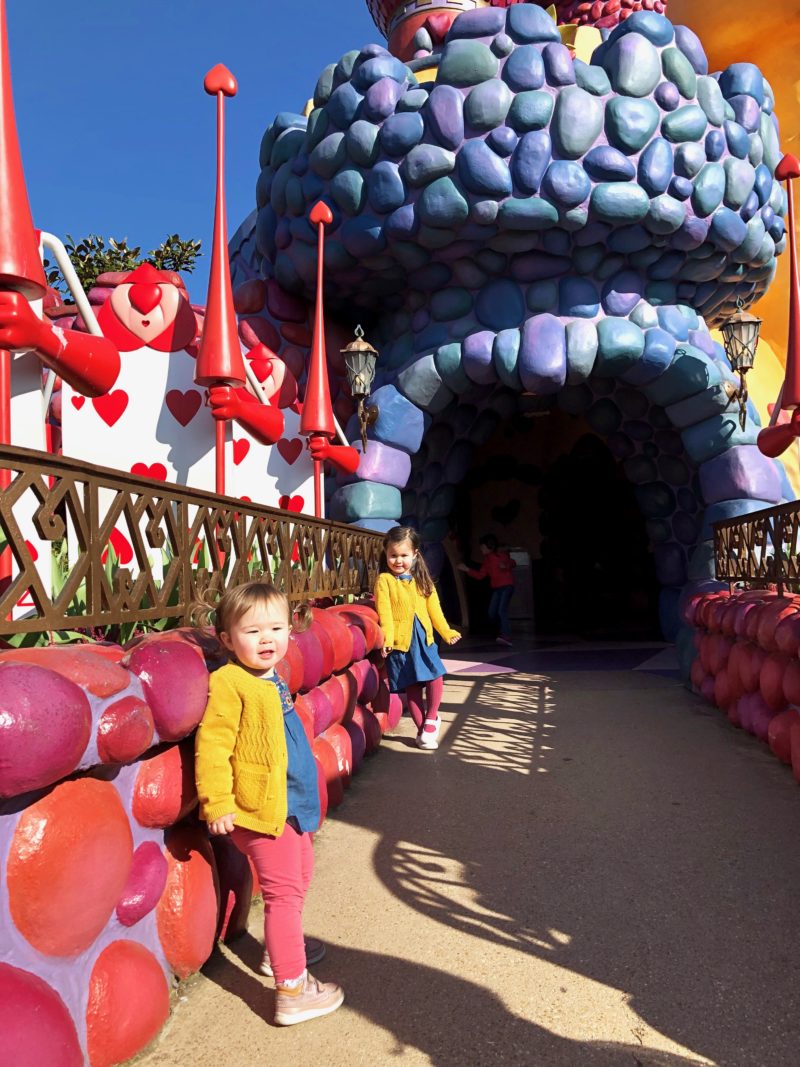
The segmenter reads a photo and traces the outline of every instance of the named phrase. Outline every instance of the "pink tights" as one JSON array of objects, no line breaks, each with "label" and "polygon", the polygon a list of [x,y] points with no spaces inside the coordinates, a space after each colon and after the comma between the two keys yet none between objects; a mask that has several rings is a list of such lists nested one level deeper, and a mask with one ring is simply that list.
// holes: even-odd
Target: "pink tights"
[{"label": "pink tights", "polygon": [[[426,730],[433,731],[442,697],[443,689],[443,678],[439,677],[425,684],[420,683],[410,686],[406,690],[408,706],[412,718],[419,731]],[[427,698],[427,712],[425,711],[423,699],[423,690]]]},{"label": "pink tights", "polygon": [[280,837],[272,837],[239,827],[234,828],[231,837],[239,851],[251,859],[257,874],[264,901],[264,937],[276,982],[283,982],[297,978],[303,974],[306,964],[302,919],[303,904],[313,871],[313,851],[310,833],[299,834],[288,824]]}]

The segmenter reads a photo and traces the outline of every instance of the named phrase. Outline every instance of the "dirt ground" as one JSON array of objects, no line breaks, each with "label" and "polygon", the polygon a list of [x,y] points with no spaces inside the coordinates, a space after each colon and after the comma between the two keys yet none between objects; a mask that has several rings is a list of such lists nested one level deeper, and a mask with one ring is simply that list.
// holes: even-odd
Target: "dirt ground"
[{"label": "dirt ground", "polygon": [[306,909],[306,932],[327,943],[328,957],[313,972],[345,986],[346,1004],[332,1016],[283,1030],[272,1025],[272,981],[257,975],[263,933],[259,906],[253,906],[249,935],[216,951],[202,973],[180,987],[171,1021],[136,1067],[251,1067],[320,1064],[330,1067],[395,1064],[446,1067],[593,1067],[601,1065],[780,1067],[800,1062],[800,926],[798,915],[800,792],[790,773],[759,743],[731,727],[718,712],[684,690],[670,672],[621,669],[601,653],[594,670],[581,670],[572,657],[506,657],[516,673],[463,673],[447,677],[442,744],[437,754],[413,748],[408,718],[368,761],[316,839],[316,872]]}]

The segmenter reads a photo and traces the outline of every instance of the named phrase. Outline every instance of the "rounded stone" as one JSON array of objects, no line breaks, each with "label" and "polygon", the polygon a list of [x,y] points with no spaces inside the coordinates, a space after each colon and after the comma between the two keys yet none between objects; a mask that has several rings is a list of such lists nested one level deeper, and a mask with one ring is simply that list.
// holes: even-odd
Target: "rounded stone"
[{"label": "rounded stone", "polygon": [[550,314],[542,314],[526,321],[523,329],[518,361],[518,368],[523,389],[541,395],[553,394],[563,387],[566,381],[566,337],[564,325],[558,318]]},{"label": "rounded stone", "polygon": [[722,207],[714,213],[709,233],[709,237],[717,246],[725,251],[732,251],[741,245],[747,235],[747,225],[737,213],[726,207]]},{"label": "rounded stone", "polygon": [[577,86],[568,86],[559,93],[556,101],[551,129],[554,144],[561,155],[569,159],[577,159],[588,151],[603,128],[603,108],[601,102]]},{"label": "rounded stone", "polygon": [[[348,127],[354,119],[363,97],[355,88],[351,82],[345,82],[334,90],[326,104],[326,108],[330,120],[341,129]],[[394,108],[394,102],[391,108],[387,113],[388,115]],[[385,84],[388,79],[383,79]],[[395,86],[398,83],[392,82]]]},{"label": "rounded stone", "polygon": [[[458,170],[462,183],[468,191],[481,195],[506,196],[512,192],[512,178],[507,164],[494,153],[483,140],[467,141],[458,156]],[[440,179],[440,182],[448,182],[452,185],[449,179]]]},{"label": "rounded stone", "polygon": [[705,143],[705,147],[707,158],[711,161],[716,161],[720,159],[724,153],[726,148],[726,140],[724,134],[721,130],[712,130],[706,136]]},{"label": "rounded stone", "polygon": [[494,8],[485,8],[463,12],[451,27],[448,40],[463,38],[492,36],[503,31],[505,27],[505,14],[502,9]]},{"label": "rounded stone", "polygon": [[192,751],[185,744],[169,746],[140,762],[134,784],[132,802],[132,813],[139,825],[150,828],[164,829],[184,818],[197,804]]},{"label": "rounded stone", "polygon": [[605,96],[611,92],[611,85],[607,75],[603,68],[594,64],[589,65],[576,57],[573,62],[576,83],[582,88],[596,96]]},{"label": "rounded stone", "polygon": [[399,518],[401,513],[400,491],[395,487],[379,483],[359,482],[340,487],[336,492],[331,502],[331,515],[340,521],[351,522],[366,518]]},{"label": "rounded stone", "polygon": [[608,101],[605,112],[605,128],[610,143],[624,152],[631,154],[638,152],[645,146],[652,136],[659,122],[660,112],[657,106],[651,100],[621,97],[615,97]]},{"label": "rounded stone", "polygon": [[528,91],[517,94],[512,103],[508,115],[508,123],[515,130],[521,133],[531,130],[543,129],[548,123],[553,113],[554,105],[553,97],[545,91]]},{"label": "rounded stone", "polygon": [[531,4],[512,5],[507,14],[507,30],[517,40],[523,42],[547,42],[551,41],[560,42],[560,35],[556,26],[551,17],[543,9]]},{"label": "rounded stone", "polygon": [[618,181],[628,181],[636,177],[636,169],[631,161],[622,153],[607,144],[592,148],[583,161],[583,167],[589,176],[599,182]]},{"label": "rounded stone", "polygon": [[425,120],[434,136],[444,148],[454,150],[460,147],[464,138],[463,96],[457,89],[451,86],[439,84],[432,90],[425,114]]},{"label": "rounded stone", "polygon": [[699,173],[706,161],[705,151],[701,145],[696,143],[681,144],[676,150],[674,158],[674,168],[677,175],[688,178],[693,178]]},{"label": "rounded stone", "polygon": [[5,962],[0,962],[0,1049],[5,1063],[26,1067],[82,1067],[85,1062],[72,1017],[58,993],[39,976]]},{"label": "rounded stone", "polygon": [[494,335],[491,331],[479,331],[469,335],[462,343],[462,367],[469,379],[473,382],[480,385],[491,385],[497,380],[492,358]]},{"label": "rounded stone", "polygon": [[672,146],[662,138],[657,138],[649,144],[640,157],[638,169],[638,183],[651,196],[656,196],[666,191],[672,177],[674,160]]},{"label": "rounded stone", "polygon": [[737,122],[730,120],[726,120],[723,126],[728,148],[732,155],[745,160],[749,156],[750,144],[747,133]]},{"label": "rounded stone", "polygon": [[608,317],[597,322],[598,346],[597,359],[595,365],[595,373],[602,377],[616,377],[626,371],[641,358],[644,351],[645,337],[641,329],[628,319]]},{"label": "rounded stone", "polygon": [[158,734],[162,741],[179,740],[196,727],[202,718],[208,698],[208,673],[202,656],[196,647],[181,639],[169,639],[165,637],[144,638],[129,655],[128,669],[141,680],[145,699],[151,709]]},{"label": "rounded stone", "polygon": [[641,278],[639,274],[630,270],[625,270],[614,276],[606,282],[602,292],[602,302],[606,314],[614,316],[627,316],[640,301],[643,294],[643,287]]},{"label": "rounded stone", "polygon": [[519,142],[519,136],[514,130],[507,126],[501,126],[492,130],[487,138],[487,142],[494,152],[500,156],[505,158],[511,155]]},{"label": "rounded stone", "polygon": [[594,404],[587,414],[587,420],[591,428],[603,436],[607,436],[619,429],[622,421],[621,413],[615,403],[608,398],[603,398]]},{"label": "rounded stone", "polygon": [[347,146],[344,133],[337,132],[330,134],[323,138],[313,150],[310,156],[310,167],[320,178],[327,179],[332,178],[336,171],[344,164],[347,154]]},{"label": "rounded stone", "polygon": [[0,661],[0,797],[9,797],[53,783],[76,769],[91,735],[92,714],[88,699],[80,687],[55,672],[33,664]]},{"label": "rounded stone", "polygon": [[543,49],[543,56],[547,82],[552,86],[562,86],[576,83],[572,55],[567,47],[561,43],[550,43]]},{"label": "rounded stone", "polygon": [[772,193],[773,181],[772,175],[769,169],[762,163],[755,168],[755,174],[754,187],[760,206],[767,204]]},{"label": "rounded stone", "polygon": [[[521,339],[519,329],[506,329],[499,332],[495,339],[493,347],[493,361],[498,378],[503,384],[516,391],[522,387],[517,369],[518,356]],[[463,470],[450,470],[451,481],[456,484],[461,481],[467,472],[471,457],[471,451],[464,459]],[[448,468],[452,465],[448,456]]]},{"label": "rounded stone", "polygon": [[152,711],[145,701],[135,696],[128,696],[114,702],[105,708],[98,722],[96,736],[98,752],[101,761],[105,763],[129,763],[146,751],[153,741],[155,726]]},{"label": "rounded stone", "polygon": [[501,205],[498,217],[498,223],[502,229],[512,230],[533,231],[547,229],[555,225],[558,221],[558,211],[553,205],[546,201],[538,198],[517,198],[511,197]]},{"label": "rounded stone", "polygon": [[160,944],[171,969],[180,978],[184,978],[200,968],[210,955],[214,946],[218,910],[213,857],[206,829],[189,823],[182,823],[168,831],[165,837],[168,867],[167,884],[156,908],[156,923]]},{"label": "rounded stone", "polygon": [[616,39],[605,51],[602,64],[609,76],[613,89],[617,92],[627,96],[638,97],[648,96],[655,88],[661,78],[661,63],[658,51],[645,37],[635,33],[629,33]]},{"label": "rounded stone", "polygon": [[382,160],[370,169],[367,178],[367,194],[370,205],[374,210],[380,213],[388,213],[400,207],[405,201],[405,189],[399,171],[398,165],[386,160]]},{"label": "rounded stone", "polygon": [[745,95],[754,99],[759,108],[764,102],[764,81],[760,69],[752,63],[742,62],[732,64],[722,71],[719,78],[719,87],[723,95],[728,99],[737,95]]},{"label": "rounded stone", "polygon": [[487,131],[503,124],[513,99],[510,89],[501,81],[496,78],[476,86],[467,96],[464,107],[464,119],[474,130]]},{"label": "rounded stone", "polygon": [[423,144],[413,148],[403,163],[401,169],[403,176],[411,186],[418,187],[429,183],[452,172],[455,166],[455,153],[435,145]]},{"label": "rounded stone", "polygon": [[516,48],[509,57],[503,69],[503,78],[515,92],[538,89],[542,87],[545,78],[544,65],[540,49],[532,45],[523,45]]},{"label": "rounded stone", "polygon": [[698,103],[704,111],[709,122],[716,126],[722,126],[725,118],[725,101],[719,83],[715,78],[708,76],[702,76],[697,79],[696,95]]},{"label": "rounded stone", "polygon": [[492,52],[499,57],[507,56],[514,51],[514,43],[511,37],[504,32],[498,34],[491,43]]},{"label": "rounded stone", "polygon": [[[379,122],[393,114],[403,93],[403,86],[392,78],[383,78],[369,86],[364,99],[363,117],[373,122]],[[339,122],[332,116],[340,127],[344,128],[350,124],[355,116],[355,109],[347,122]],[[341,90],[337,89],[335,95]]]},{"label": "rounded stone", "polygon": [[[686,208],[680,200],[662,193],[651,200],[645,224],[648,230],[655,234],[666,235],[675,232],[684,222],[686,215]],[[690,189],[686,196],[690,195]]]},{"label": "rounded stone", "polygon": [[538,131],[525,134],[521,139],[514,153],[511,165],[511,172],[514,183],[522,193],[537,193],[551,157],[551,139],[546,131]]},{"label": "rounded stone", "polygon": [[594,188],[591,195],[591,206],[594,213],[601,220],[613,223],[629,223],[641,221],[647,214],[649,206],[649,199],[645,191],[637,185],[625,185],[618,183],[601,183]]},{"label": "rounded stone", "polygon": [[726,183],[726,174],[723,166],[717,163],[707,163],[696,178],[692,198],[692,205],[697,216],[703,218],[711,214],[722,202],[725,193]]},{"label": "rounded stone", "polygon": [[576,385],[587,380],[593,371],[597,353],[598,343],[597,330],[595,324],[585,319],[578,319],[567,324],[566,329],[567,364],[567,382],[571,385]]},{"label": "rounded stone", "polygon": [[595,317],[600,309],[600,300],[598,292],[593,282],[588,279],[577,277],[566,277],[559,282],[559,299],[558,312],[560,316],[568,317],[591,318]]},{"label": "rounded stone", "polygon": [[696,96],[697,90],[697,75],[688,59],[678,48],[671,47],[664,50],[661,54],[661,63],[665,77],[674,83],[683,97],[690,100]]},{"label": "rounded stone", "polygon": [[106,926],[127,880],[132,862],[133,844],[129,822],[116,789],[110,783],[84,778],[65,782],[23,810],[11,839],[6,874],[10,914],[18,931],[36,950],[49,956],[72,957],[86,950]]},{"label": "rounded stone", "polygon": [[453,181],[446,176],[434,181],[424,189],[418,202],[418,212],[420,220],[427,225],[437,227],[454,228],[466,221],[469,213],[468,204]]},{"label": "rounded stone", "polygon": [[676,85],[672,82],[662,82],[655,91],[654,96],[655,102],[665,111],[672,112],[680,105],[680,94]]},{"label": "rounded stone", "polygon": [[338,69],[342,81],[350,77],[359,87],[365,89],[379,80],[386,77],[393,78],[401,84],[405,83],[409,75],[408,68],[384,49],[379,46],[374,46],[377,50],[376,54],[371,54],[371,47],[367,48],[356,54],[351,66],[351,57],[355,53],[349,52],[340,63]]},{"label": "rounded stone", "polygon": [[129,927],[134,925],[153,910],[161,897],[166,883],[168,869],[167,862],[158,844],[152,841],[143,842],[134,852],[129,875],[116,906],[116,914],[119,921],[123,926]]},{"label": "rounded stone", "polygon": [[591,181],[581,166],[573,162],[559,160],[551,163],[546,172],[542,181],[541,192],[561,208],[571,208],[581,203],[588,197],[591,190]]},{"label": "rounded stone", "polygon": [[[407,484],[411,471],[411,462],[408,454],[377,441],[369,442],[368,450],[362,453],[356,474],[359,479],[365,481],[377,481],[403,488]],[[361,452],[360,441],[356,446]]]},{"label": "rounded stone", "polygon": [[675,143],[687,141],[700,141],[704,136],[708,121],[704,111],[695,104],[689,104],[664,117],[661,124],[662,133],[665,138]]},{"label": "rounded stone", "polygon": [[479,322],[488,329],[496,331],[505,330],[521,325],[525,314],[525,302],[520,286],[508,279],[499,279],[489,283],[481,289],[476,299],[475,310]]},{"label": "rounded stone", "polygon": [[337,206],[348,215],[355,215],[363,208],[365,192],[365,186],[364,177],[356,167],[345,167],[336,174],[330,184],[330,194]]},{"label": "rounded stone", "polygon": [[383,124],[380,131],[380,143],[387,155],[395,157],[403,156],[422,140],[424,133],[424,124],[422,116],[414,112],[393,114]]},{"label": "rounded stone", "polygon": [[497,58],[487,46],[479,42],[470,40],[453,40],[447,43],[441,57],[438,74],[438,82],[460,87],[467,87],[496,77],[499,67]]},{"label": "rounded stone", "polygon": [[626,21],[615,28],[614,33],[617,36],[628,33],[640,34],[653,44],[662,47],[671,43],[675,34],[675,29],[669,19],[653,11],[639,11],[631,14]]}]

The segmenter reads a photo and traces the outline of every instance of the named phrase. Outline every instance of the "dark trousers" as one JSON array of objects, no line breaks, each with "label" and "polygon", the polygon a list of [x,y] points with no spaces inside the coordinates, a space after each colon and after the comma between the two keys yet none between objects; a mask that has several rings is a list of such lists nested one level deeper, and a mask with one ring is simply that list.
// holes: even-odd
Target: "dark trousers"
[{"label": "dark trousers", "polygon": [[511,632],[510,621],[508,615],[509,603],[514,591],[513,585],[492,589],[488,610],[489,620],[497,625],[501,636],[509,636]]}]

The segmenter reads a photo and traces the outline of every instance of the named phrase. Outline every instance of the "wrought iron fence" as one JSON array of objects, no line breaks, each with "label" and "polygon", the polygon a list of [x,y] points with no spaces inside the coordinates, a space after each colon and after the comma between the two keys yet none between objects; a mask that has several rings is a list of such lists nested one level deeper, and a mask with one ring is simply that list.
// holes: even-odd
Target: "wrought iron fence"
[{"label": "wrought iron fence", "polygon": [[295,603],[318,598],[358,595],[370,589],[378,573],[383,538],[369,531],[141,477],[72,459],[4,445],[0,449],[0,634],[32,633],[166,619],[187,620],[192,603],[207,590],[218,591],[257,576],[267,576]]},{"label": "wrought iron fence", "polygon": [[800,588],[800,567],[798,539],[800,535],[800,500],[750,513],[742,517],[714,524],[714,543],[716,575],[720,581],[744,582],[754,586],[776,585],[780,594],[786,586],[796,591]]}]

